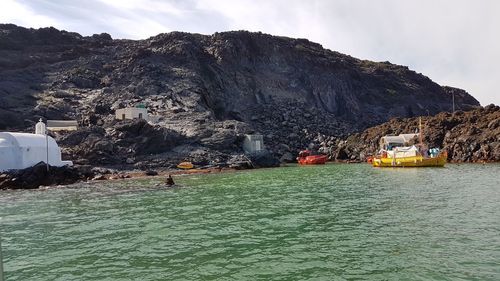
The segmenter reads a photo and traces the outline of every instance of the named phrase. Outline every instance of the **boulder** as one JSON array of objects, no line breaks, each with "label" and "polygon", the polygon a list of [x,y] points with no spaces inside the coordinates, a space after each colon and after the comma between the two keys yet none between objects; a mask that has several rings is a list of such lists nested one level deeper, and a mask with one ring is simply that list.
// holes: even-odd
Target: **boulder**
[{"label": "boulder", "polygon": [[147,176],[157,176],[158,174],[158,172],[153,170],[148,170],[143,173]]},{"label": "boulder", "polygon": [[105,176],[101,174],[99,174],[95,175],[92,179],[92,181],[94,181],[105,180],[106,178]]},{"label": "boulder", "polygon": [[209,137],[205,138],[201,140],[201,144],[208,147],[212,149],[224,151],[230,150],[234,150],[239,143],[240,139],[239,139],[237,134],[235,134],[234,130],[224,129],[219,129]]},{"label": "boulder", "polygon": [[251,162],[253,167],[256,168],[279,167],[280,165],[280,160],[275,157],[270,151],[265,150],[263,151],[247,155]]},{"label": "boulder", "polygon": [[249,169],[254,168],[253,164],[248,157],[243,154],[240,154],[236,155],[232,155],[228,161],[227,162],[228,167],[239,170],[242,169]]},{"label": "boulder", "polygon": [[66,185],[74,183],[80,180],[85,180],[89,175],[88,171],[83,168],[81,172],[78,167],[59,167],[49,166],[48,171],[46,163],[41,162],[33,166],[25,169],[6,172],[0,175],[0,189],[35,189],[41,186],[60,185]]},{"label": "boulder", "polygon": [[296,157],[295,157],[289,152],[287,152],[283,154],[280,158],[280,162],[283,163],[291,163],[296,162]]}]

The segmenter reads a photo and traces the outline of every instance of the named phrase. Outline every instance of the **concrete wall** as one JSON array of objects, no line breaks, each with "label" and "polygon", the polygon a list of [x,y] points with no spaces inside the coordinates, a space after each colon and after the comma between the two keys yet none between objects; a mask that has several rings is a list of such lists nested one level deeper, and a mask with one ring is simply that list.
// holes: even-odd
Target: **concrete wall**
[{"label": "concrete wall", "polygon": [[147,109],[145,108],[124,108],[122,109],[117,109],[115,112],[115,118],[119,120],[130,119],[143,119],[148,120],[148,116]]},{"label": "concrete wall", "polygon": [[51,131],[74,131],[78,129],[78,122],[75,120],[47,120],[47,123],[46,128]]},{"label": "concrete wall", "polygon": [[261,135],[245,135],[245,138],[243,144],[243,150],[247,153],[253,153],[258,152],[264,150],[264,145],[263,136]]}]

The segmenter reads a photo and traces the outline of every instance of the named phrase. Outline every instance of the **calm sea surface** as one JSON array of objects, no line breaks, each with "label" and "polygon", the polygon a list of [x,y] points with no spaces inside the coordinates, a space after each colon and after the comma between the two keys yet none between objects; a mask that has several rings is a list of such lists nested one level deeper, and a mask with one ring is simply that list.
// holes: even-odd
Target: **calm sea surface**
[{"label": "calm sea surface", "polygon": [[291,167],[209,175],[178,176],[174,178],[181,187],[169,190],[152,187],[160,180],[151,179],[101,182],[35,191],[0,191],[0,226],[6,281],[45,280],[350,280],[500,280],[500,165],[449,165],[445,168],[393,169],[377,169],[365,164],[331,164],[323,166]]}]

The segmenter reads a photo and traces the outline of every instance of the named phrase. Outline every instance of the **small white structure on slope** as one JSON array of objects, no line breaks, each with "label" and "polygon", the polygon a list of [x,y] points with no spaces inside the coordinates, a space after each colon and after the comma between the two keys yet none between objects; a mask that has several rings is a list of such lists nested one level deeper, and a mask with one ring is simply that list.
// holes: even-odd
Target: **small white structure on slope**
[{"label": "small white structure on slope", "polygon": [[148,120],[148,118],[147,109],[142,107],[131,107],[127,108],[117,109],[115,112],[115,118],[119,120],[132,119],[143,119]]},{"label": "small white structure on slope", "polygon": [[17,169],[24,169],[35,165],[42,161],[52,166],[56,166],[60,167],[66,165],[71,166],[73,161],[61,161],[61,150],[53,138],[46,135],[46,128],[44,123],[40,121],[36,125],[36,134],[24,133],[0,132],[0,172]]},{"label": "small white structure on slope", "polygon": [[259,134],[255,134],[253,135],[245,135],[245,138],[243,144],[243,150],[247,153],[255,153],[264,150],[264,145],[263,136]]},{"label": "small white structure on slope", "polygon": [[78,122],[75,120],[47,120],[47,130],[54,131],[76,131],[78,128]]}]

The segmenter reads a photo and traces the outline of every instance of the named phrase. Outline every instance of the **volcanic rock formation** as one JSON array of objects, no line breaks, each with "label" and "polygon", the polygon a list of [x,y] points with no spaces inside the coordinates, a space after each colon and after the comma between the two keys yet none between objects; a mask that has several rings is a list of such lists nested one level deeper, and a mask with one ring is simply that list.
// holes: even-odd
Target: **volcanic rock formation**
[{"label": "volcanic rock formation", "polygon": [[[423,142],[431,148],[442,148],[448,151],[448,160],[456,162],[483,162],[500,161],[500,106],[489,105],[483,108],[479,108],[469,111],[460,111],[453,113],[443,112],[434,116],[422,117],[423,132]],[[389,135],[397,135],[403,133],[413,133],[419,126],[419,118],[395,118],[383,124],[368,129],[361,133],[354,134],[343,140],[339,140],[324,149],[332,159],[343,160],[365,161],[367,157],[376,153],[379,148],[379,141],[382,136]]]},{"label": "volcanic rock formation", "polygon": [[[266,147],[277,157],[287,156],[308,145],[318,135],[341,137],[386,121],[394,117],[409,117],[451,111],[453,94],[458,109],[465,110],[480,105],[475,99],[463,90],[438,85],[428,78],[405,67],[385,62],[374,62],[358,59],[330,50],[305,39],[295,39],[241,31],[219,33],[205,35],[176,32],[162,34],[143,40],[114,40],[107,33],[87,37],[53,28],[29,29],[5,23],[0,28],[0,129],[31,131],[37,118],[78,120],[83,130],[69,135],[57,135],[66,155],[82,163],[148,166],[168,166],[179,160],[189,160],[203,164],[227,161],[234,154],[241,153],[242,134],[256,132],[264,135]],[[113,114],[116,109],[144,104],[151,114],[157,116],[158,121],[154,125],[135,121],[115,121]]]}]

